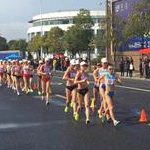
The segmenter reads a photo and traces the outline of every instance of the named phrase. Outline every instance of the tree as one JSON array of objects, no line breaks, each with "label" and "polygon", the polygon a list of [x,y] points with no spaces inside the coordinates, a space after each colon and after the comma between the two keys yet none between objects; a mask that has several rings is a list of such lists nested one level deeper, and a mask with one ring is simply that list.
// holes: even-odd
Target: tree
[{"label": "tree", "polygon": [[51,29],[48,36],[45,40],[45,46],[48,47],[48,51],[52,53],[60,53],[64,52],[65,48],[64,50],[64,40],[63,42],[64,35],[64,31],[58,27],[55,27],[51,28]]},{"label": "tree", "polygon": [[27,46],[28,51],[33,52],[38,52],[38,51],[43,45],[43,38],[41,36],[37,35],[38,36],[33,37],[31,41],[28,43],[28,48]]},{"label": "tree", "polygon": [[94,23],[91,16],[90,15],[90,11],[85,9],[81,9],[78,15],[73,18],[73,20],[74,24],[79,25],[80,25],[85,29],[90,30],[94,24]]},{"label": "tree", "polygon": [[8,42],[9,49],[12,50],[26,50],[27,46],[27,44],[26,40],[22,39],[18,39],[20,40],[12,40]]},{"label": "tree", "polygon": [[65,34],[65,45],[67,50],[73,54],[71,55],[75,56],[76,53],[79,53],[79,55],[82,50],[86,50],[87,46],[85,44],[85,40],[86,38],[84,34],[84,30],[81,26],[77,25],[73,25],[75,26],[71,26]]},{"label": "tree", "polygon": [[143,0],[139,3],[134,5],[134,8],[127,21],[127,23],[125,27],[124,34],[127,39],[136,38],[141,39],[142,43],[141,41],[141,47],[144,48],[144,40],[145,42],[144,38],[150,35],[150,4],[149,0]]},{"label": "tree", "polygon": [[7,40],[5,38],[0,36],[0,51],[3,51],[8,50]]},{"label": "tree", "polygon": [[90,15],[90,11],[83,9],[81,9],[78,15],[73,18],[74,25],[71,27],[69,29],[66,33],[65,36],[65,40],[67,47],[68,51],[70,51],[74,56],[76,53],[80,53],[79,54],[83,51],[87,51],[87,54],[89,49],[89,44],[91,41],[93,37],[93,33],[92,29],[91,29],[94,24]]}]

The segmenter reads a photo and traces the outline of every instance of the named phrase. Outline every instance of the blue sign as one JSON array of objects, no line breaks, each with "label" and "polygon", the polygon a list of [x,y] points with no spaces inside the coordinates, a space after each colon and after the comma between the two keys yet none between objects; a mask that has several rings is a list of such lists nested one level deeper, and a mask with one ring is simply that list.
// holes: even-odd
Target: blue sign
[{"label": "blue sign", "polygon": [[[117,0],[119,1],[114,1],[112,6],[113,12],[116,15],[120,16],[125,19],[129,19],[128,18],[133,9],[133,5],[138,3],[142,0]],[[132,38],[134,39],[129,39],[127,43],[127,44],[122,45],[118,50],[119,51],[137,51],[142,48],[141,47],[142,40],[140,39]],[[144,47],[146,48],[150,47],[150,38],[145,38],[144,41],[145,41],[144,43]]]}]

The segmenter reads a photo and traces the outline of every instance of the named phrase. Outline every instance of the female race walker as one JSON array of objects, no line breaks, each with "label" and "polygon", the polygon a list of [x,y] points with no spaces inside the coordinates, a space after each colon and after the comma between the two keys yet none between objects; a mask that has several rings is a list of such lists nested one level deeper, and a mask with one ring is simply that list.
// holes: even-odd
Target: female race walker
[{"label": "female race walker", "polygon": [[108,108],[105,112],[104,116],[105,115],[108,113],[109,113],[115,127],[116,126],[121,122],[119,120],[118,122],[115,118],[114,112],[113,109],[114,100],[115,90],[115,85],[116,83],[120,83],[121,85],[121,81],[119,77],[115,72],[114,74],[114,69],[112,65],[109,65],[108,70],[109,72],[108,73],[101,76],[100,79],[104,79],[106,87],[105,94],[105,100],[107,104]]},{"label": "female race walker", "polygon": [[64,110],[64,112],[66,112],[67,113],[69,109],[69,105],[70,105],[72,101],[73,104],[73,114],[74,118],[77,111],[77,104],[76,99],[77,95],[76,97],[77,93],[77,84],[74,83],[75,77],[77,73],[76,65],[76,61],[74,59],[70,61],[70,65],[66,71],[63,77],[63,80],[66,80],[66,106]]},{"label": "female race walker", "polygon": [[20,63],[19,64],[19,60],[16,60],[15,66],[14,69],[14,77],[16,90],[18,97],[20,95],[19,88],[20,87],[20,83],[22,76],[22,67]]},{"label": "female race walker", "polygon": [[40,69],[43,64],[43,61],[41,60],[40,59],[39,64],[37,68],[37,72],[38,80],[37,78],[38,91],[38,95],[41,95],[42,94],[41,90],[42,92],[41,86],[42,88],[41,83],[42,81],[41,80]]},{"label": "female race walker", "polygon": [[94,77],[98,79],[99,83],[99,88],[101,103],[100,109],[98,111],[99,117],[101,120],[103,112],[105,112],[107,105],[106,107],[105,96],[105,91],[106,89],[105,84],[103,79],[99,80],[101,76],[108,73],[108,62],[106,58],[103,58],[101,59],[102,67],[97,69],[94,73]]},{"label": "female race walker", "polygon": [[42,76],[42,97],[43,101],[45,97],[46,101],[46,105],[49,105],[50,97],[50,88],[51,90],[50,86],[51,80],[53,75],[52,68],[50,65],[50,61],[49,58],[46,58],[45,60],[45,64],[43,64],[40,68],[39,74]]},{"label": "female race walker", "polygon": [[25,59],[23,67],[23,77],[25,89],[24,90],[26,94],[29,94],[30,90],[29,91],[29,87],[30,73],[30,66],[27,59],[26,61]]},{"label": "female race walker", "polygon": [[97,70],[101,68],[101,64],[99,62],[93,72],[94,83],[93,86],[93,96],[92,101],[90,106],[92,110],[93,114],[95,112],[96,104],[98,98],[99,92],[99,83],[98,76],[95,76],[95,75],[97,71]]},{"label": "female race walker", "polygon": [[87,124],[91,123],[90,122],[90,110],[89,105],[90,99],[90,95],[88,86],[89,86],[88,76],[87,69],[88,71],[88,66],[86,62],[81,62],[80,65],[80,71],[78,71],[76,76],[75,78],[75,82],[73,83],[78,84],[78,90],[77,88],[78,96],[78,103],[77,114],[76,114],[79,118],[79,113],[82,107],[82,104],[84,100],[85,107],[86,123]]},{"label": "female race walker", "polygon": [[4,73],[4,67],[1,60],[0,61],[0,88],[2,86],[2,82]]}]

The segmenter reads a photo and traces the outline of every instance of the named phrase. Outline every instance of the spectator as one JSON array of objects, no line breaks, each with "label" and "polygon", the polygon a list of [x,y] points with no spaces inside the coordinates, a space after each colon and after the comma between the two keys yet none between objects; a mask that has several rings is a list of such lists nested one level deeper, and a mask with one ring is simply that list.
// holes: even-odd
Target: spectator
[{"label": "spectator", "polygon": [[145,70],[145,73],[146,79],[149,78],[149,62],[148,57],[145,57],[144,63],[145,67],[144,66]]},{"label": "spectator", "polygon": [[121,76],[124,76],[124,74],[125,62],[122,56],[120,64],[120,68]]},{"label": "spectator", "polygon": [[140,78],[142,78],[144,74],[144,64],[143,59],[140,59],[139,70],[140,74]]},{"label": "spectator", "polygon": [[126,57],[125,65],[126,71],[126,77],[130,76],[129,75],[129,66],[130,64],[129,59],[130,58]]},{"label": "spectator", "polygon": [[57,62],[55,58],[53,60],[53,71],[57,70],[56,69],[56,64]]},{"label": "spectator", "polygon": [[130,60],[129,65],[129,77],[132,77],[133,76],[133,72],[134,68],[133,61]]}]

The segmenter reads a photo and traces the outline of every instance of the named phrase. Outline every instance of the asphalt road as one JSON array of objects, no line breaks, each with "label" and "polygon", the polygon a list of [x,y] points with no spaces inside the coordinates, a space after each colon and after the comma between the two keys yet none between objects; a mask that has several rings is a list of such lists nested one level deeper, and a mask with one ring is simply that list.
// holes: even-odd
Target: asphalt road
[{"label": "asphalt road", "polygon": [[114,127],[112,123],[108,123],[103,125],[98,118],[96,114],[91,116],[91,124],[88,126],[85,125],[85,117],[83,111],[82,118],[78,123],[74,121],[72,116],[71,109],[69,114],[64,114],[63,109],[64,109],[65,101],[63,97],[65,88],[64,83],[61,79],[62,73],[56,73],[53,79],[52,88],[52,92],[51,102],[50,106],[46,107],[45,103],[38,97],[36,92],[28,96],[22,94],[18,97],[12,90],[8,89],[4,86],[0,88],[0,150],[100,150],[150,150],[150,126],[147,124],[139,124],[138,122],[140,110],[144,107],[146,111],[148,116],[150,117],[150,81],[145,81],[126,79],[123,80],[123,87],[117,87],[117,95],[115,104],[115,108],[116,118],[122,122],[118,127]]}]

